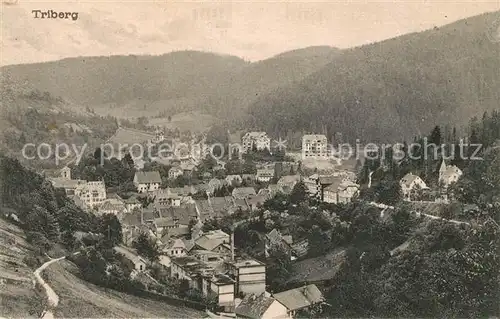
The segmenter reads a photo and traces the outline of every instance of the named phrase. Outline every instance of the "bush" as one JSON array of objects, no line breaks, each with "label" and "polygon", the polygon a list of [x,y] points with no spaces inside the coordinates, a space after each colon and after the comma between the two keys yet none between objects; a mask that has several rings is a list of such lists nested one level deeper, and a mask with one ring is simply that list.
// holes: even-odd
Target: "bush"
[{"label": "bush", "polygon": [[29,243],[36,249],[37,249],[39,254],[42,255],[49,251],[52,245],[50,241],[45,237],[45,235],[39,232],[28,231],[26,234],[26,238]]},{"label": "bush", "polygon": [[34,269],[38,268],[41,264],[38,259],[34,256],[30,254],[31,255],[27,255],[23,258],[23,262],[29,267]]}]

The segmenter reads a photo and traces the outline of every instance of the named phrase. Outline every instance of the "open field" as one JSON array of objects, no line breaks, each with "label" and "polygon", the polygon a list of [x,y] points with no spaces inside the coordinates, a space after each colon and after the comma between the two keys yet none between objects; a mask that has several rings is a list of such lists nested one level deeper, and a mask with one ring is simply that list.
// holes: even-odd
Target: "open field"
[{"label": "open field", "polygon": [[129,318],[133,317],[138,318],[202,318],[205,313],[188,308],[170,305],[164,302],[150,300],[130,295],[112,290],[107,290],[89,283],[77,277],[78,270],[75,265],[65,259],[53,264],[45,270],[48,277],[47,281],[59,296],[59,303],[57,308],[54,312],[54,316],[68,318],[74,317],[87,318],[108,318],[112,317]]},{"label": "open field", "polygon": [[179,113],[172,116],[169,122],[168,117],[152,118],[149,120],[149,124],[163,127],[174,130],[177,129],[182,132],[185,131],[202,132],[206,131],[214,124],[216,120],[213,116],[196,112],[187,112],[183,113]]},{"label": "open field", "polygon": [[118,118],[133,120],[143,116],[150,118],[156,116],[162,112],[168,112],[174,114],[180,111],[198,109],[203,100],[194,97],[192,98],[175,98],[164,100],[165,99],[157,100],[152,100],[137,98],[139,99],[132,99],[125,103],[108,103],[96,105],[96,104],[91,105],[91,108],[97,113],[104,116],[109,115]]},{"label": "open field", "polygon": [[34,283],[33,270],[25,264],[24,257],[30,253],[32,248],[26,241],[23,231],[18,227],[0,218],[0,315],[3,317],[17,317],[21,318],[34,317],[38,317],[43,310],[45,301],[44,293],[36,291]]},{"label": "open field", "polygon": [[119,127],[115,134],[106,141],[107,143],[116,144],[122,144],[122,145],[126,144],[130,145],[135,144],[141,144],[150,141],[155,135],[148,132],[142,131],[136,129]]}]

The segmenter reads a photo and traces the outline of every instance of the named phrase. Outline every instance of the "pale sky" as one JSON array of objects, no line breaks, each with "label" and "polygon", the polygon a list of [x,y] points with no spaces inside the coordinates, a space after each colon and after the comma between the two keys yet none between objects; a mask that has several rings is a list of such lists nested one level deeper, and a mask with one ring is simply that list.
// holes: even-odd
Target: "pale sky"
[{"label": "pale sky", "polygon": [[[382,40],[411,32],[419,31],[450,23],[463,18],[487,12],[500,10],[500,0],[482,1],[437,1],[433,0],[367,1],[351,0],[323,2],[305,0],[301,1],[165,1],[51,1],[3,0],[1,16],[1,65],[57,60],[66,57],[129,54],[161,54],[184,49],[207,51],[235,55],[251,61],[261,60],[285,51],[316,45],[325,45],[345,48]],[[44,19],[35,19],[32,10],[78,12],[78,20]]]}]

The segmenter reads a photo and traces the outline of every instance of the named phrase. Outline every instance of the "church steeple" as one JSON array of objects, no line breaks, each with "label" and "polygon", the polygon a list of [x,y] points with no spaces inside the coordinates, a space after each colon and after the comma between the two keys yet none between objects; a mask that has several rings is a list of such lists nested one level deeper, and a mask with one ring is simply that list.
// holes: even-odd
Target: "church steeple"
[{"label": "church steeple", "polygon": [[439,171],[439,182],[443,182],[443,178],[445,173],[447,169],[447,167],[444,159],[443,157]]},{"label": "church steeple", "polygon": [[447,168],[446,164],[444,159],[442,159],[441,165],[439,171],[441,173],[445,172]]}]

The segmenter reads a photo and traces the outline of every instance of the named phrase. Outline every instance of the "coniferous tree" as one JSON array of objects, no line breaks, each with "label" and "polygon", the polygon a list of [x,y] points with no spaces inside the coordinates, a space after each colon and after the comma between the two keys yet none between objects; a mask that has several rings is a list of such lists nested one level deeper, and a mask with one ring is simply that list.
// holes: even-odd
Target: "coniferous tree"
[{"label": "coniferous tree", "polygon": [[290,195],[290,202],[294,204],[298,204],[305,201],[308,197],[308,192],[307,188],[303,182],[299,180],[295,185]]},{"label": "coniferous tree", "polygon": [[135,241],[134,239],[133,246],[141,256],[143,256],[151,260],[151,261],[155,261],[158,259],[159,255],[159,251],[156,242],[145,233],[141,233]]},{"label": "coniferous tree", "polygon": [[435,126],[431,133],[431,134],[429,137],[429,143],[432,143],[438,146],[440,146],[442,142],[442,136],[441,129],[439,126]]},{"label": "coniferous tree", "polygon": [[98,218],[99,232],[104,236],[106,243],[112,246],[116,245],[122,242],[123,237],[122,232],[122,228],[120,223],[116,215],[112,214],[104,214]]}]

